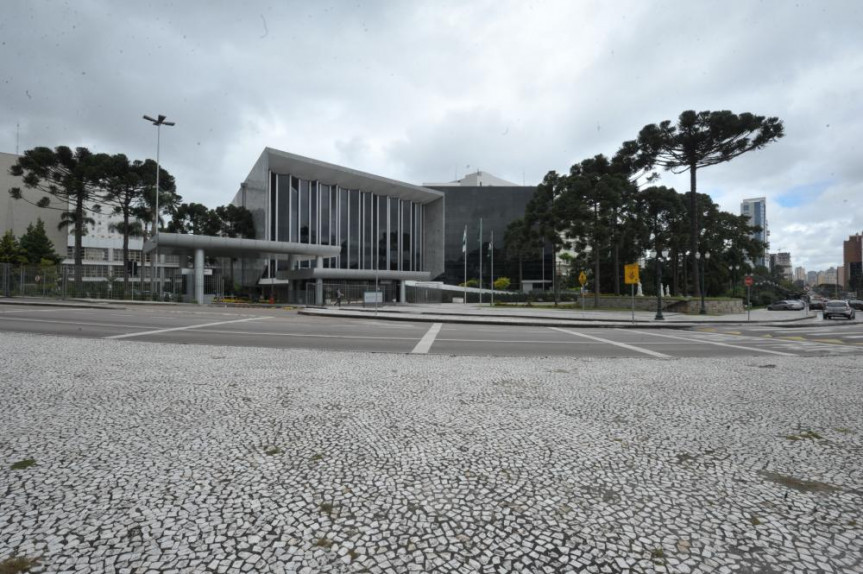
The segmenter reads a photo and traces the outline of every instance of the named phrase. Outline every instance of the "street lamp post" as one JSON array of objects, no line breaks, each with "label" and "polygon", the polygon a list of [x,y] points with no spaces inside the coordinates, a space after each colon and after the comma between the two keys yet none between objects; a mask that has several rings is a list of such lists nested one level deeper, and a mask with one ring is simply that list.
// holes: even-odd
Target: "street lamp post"
[{"label": "street lamp post", "polygon": [[662,311],[662,284],[661,280],[662,268],[662,258],[667,258],[669,255],[669,250],[662,251],[651,251],[650,254],[656,260],[656,271],[657,279],[656,283],[657,291],[657,309],[655,317],[655,320],[665,320]]},{"label": "street lamp post", "polygon": [[[144,119],[150,122],[157,127],[157,147],[156,170],[155,201],[155,206],[153,234],[154,238],[158,235],[159,219],[159,203],[160,181],[160,129],[162,125],[169,126],[175,126],[174,122],[166,121],[166,116],[160,114],[155,119],[147,115],[142,116]],[[155,261],[159,256],[158,242],[152,259],[151,257],[151,293],[153,288],[153,284],[155,277]],[[162,283],[160,279],[158,287],[158,295],[161,300],[161,293]],[[160,273],[164,270],[162,266]]]},{"label": "street lamp post", "polygon": [[740,268],[739,264],[738,265],[731,264],[728,266],[730,274],[730,286],[731,296],[734,296],[736,289],[736,284],[737,286],[736,280],[737,272]]},{"label": "street lamp post", "polygon": [[705,282],[705,267],[710,258],[710,253],[708,252],[704,253],[703,257],[704,261],[701,261],[702,257],[700,252],[696,252],[695,256],[700,268],[701,280],[700,279],[701,289],[700,293],[701,297],[701,305],[699,314],[703,315],[707,315],[705,304],[705,293],[706,289]]}]

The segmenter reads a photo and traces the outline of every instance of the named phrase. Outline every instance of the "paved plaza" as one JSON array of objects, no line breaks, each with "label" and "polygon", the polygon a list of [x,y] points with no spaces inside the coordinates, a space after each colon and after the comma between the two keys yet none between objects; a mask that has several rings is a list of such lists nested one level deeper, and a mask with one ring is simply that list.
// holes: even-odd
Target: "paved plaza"
[{"label": "paved plaza", "polygon": [[863,365],[857,357],[802,358],[773,356],[713,359],[606,359],[462,357],[197,346],[0,333],[0,564],[12,556],[38,560],[32,572],[589,572],[850,573],[863,571]]}]

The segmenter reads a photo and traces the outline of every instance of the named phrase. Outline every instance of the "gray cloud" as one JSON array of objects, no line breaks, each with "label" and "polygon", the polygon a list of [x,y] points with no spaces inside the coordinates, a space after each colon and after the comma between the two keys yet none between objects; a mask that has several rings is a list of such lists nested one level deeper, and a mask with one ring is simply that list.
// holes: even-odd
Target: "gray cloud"
[{"label": "gray cloud", "polygon": [[[516,182],[537,183],[548,170],[566,171],[572,163],[599,153],[611,154],[645,124],[674,118],[685,109],[728,109],[781,117],[786,123],[787,138],[767,148],[702,172],[698,184],[727,210],[737,212],[742,197],[767,196],[773,245],[791,251],[794,264],[817,270],[841,263],[841,240],[863,228],[860,145],[859,103],[863,94],[863,5],[855,1],[673,2],[476,1],[362,2],[115,2],[89,0],[67,3],[13,1],[0,21],[0,49],[4,58],[0,86],[0,150],[14,151],[16,122],[20,122],[22,150],[39,145],[80,145],[141,159],[155,156],[155,134],[140,116],[163,113],[178,124],[162,132],[162,164],[175,175],[183,198],[213,206],[227,202],[264,146],[270,146],[417,183],[461,177],[468,165]],[[804,207],[782,207],[784,193],[817,182],[830,182]],[[689,179],[665,174],[662,182],[686,191]]]}]

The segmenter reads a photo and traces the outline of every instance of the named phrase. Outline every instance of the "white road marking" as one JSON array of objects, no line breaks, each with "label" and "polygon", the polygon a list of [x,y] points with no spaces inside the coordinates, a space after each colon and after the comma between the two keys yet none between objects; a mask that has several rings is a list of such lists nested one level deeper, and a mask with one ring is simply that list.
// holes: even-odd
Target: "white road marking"
[{"label": "white road marking", "polygon": [[[728,344],[716,341],[712,341],[701,338],[697,341],[708,344],[730,348],[739,349],[783,356],[798,356],[794,354],[753,347],[749,347],[745,346]],[[644,331],[640,333],[652,336],[669,338],[684,341],[690,344],[694,339],[652,332]]]},{"label": "white road marking", "polygon": [[260,332],[240,331],[232,331],[209,329],[204,329],[199,332],[213,334],[238,335],[267,336],[296,337],[301,338],[336,339],[361,339],[390,341],[397,340],[403,340],[403,336],[372,336],[350,335],[329,335],[302,333],[276,332],[258,331]]},{"label": "white road marking", "polygon": [[650,350],[619,342],[565,329],[554,327],[550,327],[550,329],[567,334],[573,335],[616,346],[655,357],[659,358],[668,359],[673,358],[670,356]]},{"label": "white road marking", "polygon": [[13,309],[0,311],[0,314],[30,313],[45,312],[69,311],[79,311],[88,310],[90,309],[78,308],[53,307],[48,309]]},{"label": "white road marking", "polygon": [[433,323],[432,325],[423,337],[417,344],[411,352],[413,354],[427,354],[435,340],[442,327],[442,323]]},{"label": "white road marking", "polygon": [[[104,327],[129,328],[145,328],[150,325],[119,324],[113,323],[90,322],[67,320],[48,320],[28,318],[20,318],[21,322],[25,321],[29,323],[47,323],[52,324],[75,325],[97,326]],[[19,318],[13,317],[9,320],[15,320]]]},{"label": "white road marking", "polygon": [[227,324],[244,322],[267,319],[270,317],[252,317],[254,318],[249,318],[230,321],[226,321],[196,325],[148,331],[111,336],[105,337],[105,339],[121,339],[170,332],[196,329]]}]

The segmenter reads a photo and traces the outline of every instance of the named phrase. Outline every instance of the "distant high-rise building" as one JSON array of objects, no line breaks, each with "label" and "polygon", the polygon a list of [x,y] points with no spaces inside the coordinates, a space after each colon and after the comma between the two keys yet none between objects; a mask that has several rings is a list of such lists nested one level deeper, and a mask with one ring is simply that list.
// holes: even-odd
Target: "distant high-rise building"
[{"label": "distant high-rise building", "polygon": [[[766,197],[744,199],[741,204],[741,214],[748,217],[752,226],[758,226],[762,230],[752,234],[753,237],[767,244],[769,243],[769,233],[766,215]],[[764,256],[751,261],[755,265],[766,266],[766,260]]]},{"label": "distant high-rise building", "polygon": [[794,280],[790,253],[786,252],[779,252],[781,253],[770,254],[769,258],[771,270],[776,269],[781,269],[782,274],[789,280]]},{"label": "distant high-rise building", "polygon": [[806,272],[805,268],[799,266],[795,268],[794,277],[794,281],[799,281],[806,282]]},{"label": "distant high-rise building", "polygon": [[818,271],[808,271],[806,278],[806,285],[814,286],[818,284]]},{"label": "distant high-rise building", "polygon": [[863,233],[850,236],[843,244],[843,263],[845,286],[850,290],[855,291],[859,291],[863,290]]}]

